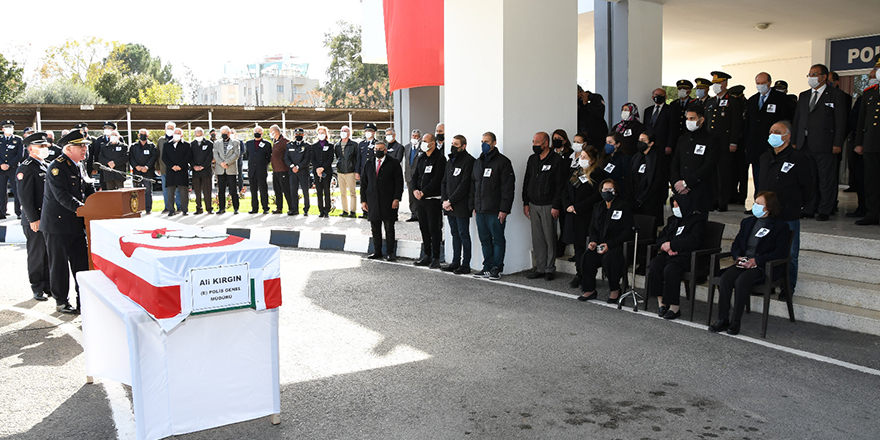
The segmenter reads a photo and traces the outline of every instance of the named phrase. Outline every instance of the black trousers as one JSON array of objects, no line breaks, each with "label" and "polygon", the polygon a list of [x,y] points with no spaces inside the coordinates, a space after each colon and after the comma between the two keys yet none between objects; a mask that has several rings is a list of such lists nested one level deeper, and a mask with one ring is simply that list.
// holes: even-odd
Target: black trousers
[{"label": "black trousers", "polygon": [[[725,270],[721,277],[719,288],[720,293],[719,300],[719,319],[727,319],[738,322],[740,321],[751,292],[754,283],[764,277],[764,270],[759,268],[744,269],[731,266]],[[732,317],[729,315],[730,311],[730,302],[732,294],[734,296],[734,312]]]},{"label": "black trousers", "polygon": [[607,250],[604,254],[600,254],[594,250],[586,250],[582,258],[582,276],[581,287],[583,292],[592,292],[596,290],[596,277],[598,269],[601,266],[609,284],[609,290],[612,291],[620,290],[620,283],[625,265],[623,251],[623,247],[615,247]]},{"label": "black trousers", "polygon": [[729,152],[729,143],[723,146],[717,167],[716,178],[717,197],[713,202],[713,206],[717,204],[719,207],[726,208],[730,200],[734,183],[735,154]]},{"label": "black trousers", "polygon": [[[811,152],[807,155],[811,157],[813,165],[814,183],[813,193],[803,210],[805,214],[821,214],[830,215],[836,204],[838,188],[838,161],[836,155],[829,153],[815,153]],[[809,151],[806,145],[800,151]]]},{"label": "black trousers", "polygon": [[880,152],[865,152],[863,155],[865,181],[864,179],[865,202],[867,213],[866,217],[872,219],[876,219],[880,218]]},{"label": "black trousers", "polygon": [[315,173],[315,184],[317,195],[317,199],[319,211],[326,214],[332,210],[330,187],[332,176],[328,173],[325,172],[325,176],[319,178]]},{"label": "black trousers", "polygon": [[382,228],[384,225],[385,232],[386,248],[384,254],[385,255],[395,256],[396,252],[395,219],[382,219],[384,220],[370,221],[374,248],[374,252],[380,255],[383,255],[382,238]]},{"label": "black trousers", "polygon": [[212,212],[212,177],[208,176],[208,177],[192,177],[193,192],[195,193],[196,209],[198,211],[202,209],[202,203],[204,203],[205,211]]},{"label": "black trousers", "polygon": [[261,204],[263,209],[265,211],[269,210],[268,199],[267,170],[261,167],[257,167],[261,169],[249,169],[249,183],[252,200],[252,211],[258,211]]},{"label": "black trousers", "polygon": [[653,296],[663,296],[662,304],[667,305],[680,305],[680,295],[681,283],[683,274],[689,270],[690,260],[688,256],[681,255],[671,256],[664,252],[653,258],[649,264],[648,271],[648,295]]},{"label": "black trousers", "polygon": [[276,206],[277,211],[283,211],[284,200],[287,200],[289,211],[292,210],[293,203],[291,198],[290,185],[290,180],[288,176],[288,172],[283,171],[281,172],[273,171],[272,176],[273,188],[275,196]]},{"label": "black trousers", "polygon": [[4,213],[0,213],[4,216],[7,214],[8,194],[8,190],[11,189],[14,199],[14,211],[16,215],[20,215],[21,211],[16,180],[15,179],[15,175],[16,169],[11,167],[5,171],[0,171],[0,198],[0,209]]},{"label": "black trousers", "polygon": [[77,296],[76,305],[78,309],[80,304],[78,282],[76,282],[76,273],[89,270],[88,251],[85,233],[81,234],[44,234],[47,250],[50,278],[50,287],[52,295],[58,306],[69,302],[69,289],[70,273],[73,272]]},{"label": "black trousers", "polygon": [[302,170],[298,173],[290,172],[289,176],[291,195],[289,205],[289,212],[299,213],[299,191],[301,190],[303,194],[304,204],[304,213],[308,213],[310,208],[310,196],[309,189],[310,185],[309,178],[309,172],[306,170]]},{"label": "black trousers", "polygon": [[29,226],[23,226],[24,233],[26,238],[28,278],[33,292],[36,293],[43,292],[50,293],[50,285],[49,268],[47,250],[45,239],[41,231],[34,232]]},{"label": "black trousers", "polygon": [[104,189],[109,190],[113,190],[120,189],[124,187],[124,181],[118,180],[113,180],[105,178],[104,179],[102,184],[104,187]]},{"label": "black trousers", "polygon": [[[152,209],[152,183],[143,181],[140,182],[133,182],[133,187],[138,188],[145,187],[145,210],[148,214]],[[146,173],[142,173],[135,171],[134,174],[140,176],[148,178],[155,178],[155,176],[152,172]]]},{"label": "black trousers", "polygon": [[420,202],[418,208],[418,221],[422,239],[424,255],[435,259],[439,259],[442,239],[442,203],[440,199],[429,199],[423,198]]},{"label": "black trousers", "polygon": [[218,210],[222,212],[226,212],[226,190],[228,186],[232,201],[233,207],[236,212],[239,210],[239,194],[237,190],[236,191],[238,175],[232,174],[217,174],[218,186]]}]

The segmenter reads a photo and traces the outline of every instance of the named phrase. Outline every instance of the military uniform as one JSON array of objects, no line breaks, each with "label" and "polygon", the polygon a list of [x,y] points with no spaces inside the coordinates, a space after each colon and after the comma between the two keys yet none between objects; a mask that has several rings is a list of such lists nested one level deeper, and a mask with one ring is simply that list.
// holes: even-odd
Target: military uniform
[{"label": "military uniform", "polygon": [[[17,192],[17,187],[15,179],[16,170],[23,156],[23,141],[21,137],[16,135],[7,136],[0,133],[0,163],[9,166],[6,170],[0,169],[0,202],[0,218],[6,218],[7,213],[8,195],[8,186],[11,186],[14,198],[14,211],[16,215],[21,215],[20,201]],[[2,123],[3,126],[14,126],[14,121],[7,120]]]},{"label": "military uniform", "polygon": [[[77,272],[88,270],[88,250],[86,239],[84,219],[76,215],[76,210],[85,203],[86,198],[94,192],[94,188],[85,181],[81,173],[81,168],[63,153],[49,165],[46,177],[45,192],[42,207],[40,229],[46,239],[50,277],[50,288],[59,310],[66,313],[79,313],[79,297],[75,309],[68,303],[70,271],[74,272],[74,279]],[[86,144],[90,142],[79,131],[74,131],[63,138],[61,144]],[[76,287],[78,293],[78,283]]]},{"label": "military uniform", "polygon": [[[736,153],[731,153],[728,146],[733,145],[739,146],[743,116],[744,103],[742,97],[737,97],[728,91],[722,95],[714,97],[706,101],[706,124],[709,132],[715,135],[723,147],[719,154],[717,173],[717,186],[713,204],[718,206],[718,211],[726,211],[735,185],[735,177],[740,155],[744,161],[744,154],[738,147]],[[713,78],[712,82],[716,84],[729,79],[730,75],[718,71],[712,72]]]},{"label": "military uniform", "polygon": [[860,225],[880,224],[880,89],[875,85],[865,90],[862,96],[859,120],[856,130],[856,146],[862,146],[865,171],[865,193],[867,212],[866,217],[856,223]]},{"label": "military uniform", "polygon": [[[284,158],[284,162],[290,170],[288,175],[290,180],[291,198],[288,214],[295,215],[299,214],[299,191],[302,190],[303,195],[304,209],[303,214],[307,216],[310,208],[310,198],[309,189],[310,185],[309,176],[309,166],[311,159],[311,145],[304,141],[291,140],[287,143]],[[303,134],[303,129],[296,129],[294,133],[295,137]],[[293,167],[297,167],[298,172],[293,171]]]},{"label": "military uniform", "polygon": [[[22,216],[21,223],[26,238],[28,275],[34,297],[37,301],[44,301],[48,299],[44,294],[51,296],[50,290],[48,256],[44,237],[42,232],[32,230],[31,223],[40,221],[43,199],[47,164],[41,160],[30,157],[26,157],[21,163],[16,172],[18,195],[21,201]],[[44,133],[38,133],[26,138],[26,144],[39,143],[45,146],[48,142]]]}]

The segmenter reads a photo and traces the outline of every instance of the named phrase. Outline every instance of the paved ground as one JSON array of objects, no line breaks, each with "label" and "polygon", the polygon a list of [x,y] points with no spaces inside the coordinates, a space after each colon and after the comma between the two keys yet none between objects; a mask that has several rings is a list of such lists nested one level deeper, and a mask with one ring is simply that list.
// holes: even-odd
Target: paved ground
[{"label": "paved ground", "polygon": [[[372,262],[351,254],[286,250],[282,252],[284,302],[280,317],[282,425],[271,426],[265,418],[183,436],[187,439],[296,438],[322,439],[515,438],[728,439],[876,439],[880,424],[876,390],[880,389],[880,338],[772,319],[766,345],[755,344],[759,315],[746,316],[743,337],[710,334],[704,327],[664,321],[653,315],[576,302],[564,278],[550,283],[510,275],[495,283],[397,264]],[[133,431],[124,413],[131,410],[126,390],[113,383],[85,384],[79,320],[55,314],[52,305],[28,300],[23,245],[0,246],[1,276],[0,298],[0,436],[16,439],[74,438],[107,439]]]}]

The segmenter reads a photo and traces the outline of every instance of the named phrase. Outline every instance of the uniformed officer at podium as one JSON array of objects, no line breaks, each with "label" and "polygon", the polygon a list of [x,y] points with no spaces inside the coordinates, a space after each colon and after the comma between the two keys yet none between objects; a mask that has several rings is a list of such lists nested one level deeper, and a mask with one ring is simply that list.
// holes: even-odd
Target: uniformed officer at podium
[{"label": "uniformed officer at podium", "polygon": [[45,237],[48,255],[51,293],[55,300],[57,312],[78,314],[80,304],[77,285],[77,296],[76,307],[72,306],[68,300],[70,271],[75,275],[80,271],[88,270],[88,252],[84,220],[76,215],[77,208],[84,205],[86,198],[94,192],[94,187],[84,181],[77,163],[86,158],[91,141],[75,129],[59,141],[63,148],[63,154],[53,161],[48,167],[40,228]]}]

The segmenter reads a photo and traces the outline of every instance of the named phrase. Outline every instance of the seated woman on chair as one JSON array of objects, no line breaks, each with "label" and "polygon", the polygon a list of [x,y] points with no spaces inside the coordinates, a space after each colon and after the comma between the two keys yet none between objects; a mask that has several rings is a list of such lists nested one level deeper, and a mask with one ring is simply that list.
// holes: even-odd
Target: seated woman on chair
[{"label": "seated woman on chair", "polygon": [[600,193],[603,200],[595,204],[592,210],[592,217],[589,229],[589,242],[587,249],[582,258],[582,275],[581,288],[584,293],[577,300],[582,301],[596,299],[596,276],[599,265],[603,266],[603,271],[609,283],[610,295],[607,302],[612,304],[618,300],[620,293],[620,281],[625,267],[623,248],[623,244],[633,238],[633,213],[623,197],[618,195],[619,188],[613,179],[605,179],[600,186]]},{"label": "seated woman on chair", "polygon": [[661,244],[660,253],[651,260],[648,267],[647,296],[658,296],[658,315],[664,319],[673,320],[681,316],[679,305],[682,274],[690,269],[690,252],[698,250],[704,238],[706,221],[705,216],[695,209],[688,195],[682,194],[674,194],[673,199],[673,216],[669,217],[666,225],[657,239],[657,244]]},{"label": "seated woman on chair", "polygon": [[[790,230],[786,221],[776,218],[780,211],[780,205],[775,192],[763,191],[757,194],[752,209],[753,215],[742,220],[739,231],[731,247],[731,253],[735,264],[723,271],[720,281],[719,319],[708,329],[713,332],[727,330],[728,334],[735,335],[739,333],[741,316],[754,284],[764,279],[765,275],[764,269],[766,262],[787,257],[790,247],[789,242]],[[730,299],[735,288],[733,315],[730,319]],[[775,276],[782,276],[783,271],[779,271]]]},{"label": "seated woman on chair", "polygon": [[565,242],[574,244],[574,258],[576,269],[576,275],[570,283],[570,288],[577,288],[581,286],[582,278],[581,269],[582,257],[587,247],[587,241],[593,208],[597,202],[601,201],[600,190],[600,184],[605,178],[605,174],[599,161],[597,150],[591,146],[587,146],[579,152],[578,167],[571,170],[568,183],[562,195],[563,206],[568,214],[561,235]]}]

